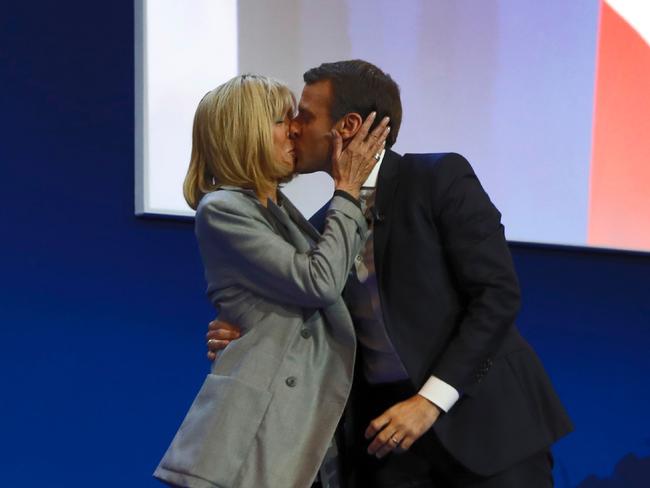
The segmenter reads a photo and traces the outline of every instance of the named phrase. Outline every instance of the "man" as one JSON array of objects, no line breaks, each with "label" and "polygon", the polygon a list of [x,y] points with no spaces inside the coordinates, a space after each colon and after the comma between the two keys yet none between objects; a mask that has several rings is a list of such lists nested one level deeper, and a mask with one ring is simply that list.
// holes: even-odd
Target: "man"
[{"label": "man", "polygon": [[[351,484],[358,486],[397,487],[465,486],[491,488],[552,486],[550,444],[571,430],[571,424],[534,352],[517,331],[514,321],[520,305],[519,287],[498,211],[486,195],[468,162],[459,154],[398,154],[388,149],[367,181],[359,202],[371,222],[371,234],[349,277],[344,296],[355,323],[359,348],[355,385],[350,401],[350,414],[342,424],[348,446],[343,459],[350,462]],[[377,111],[377,120],[390,115],[391,132],[386,145],[390,149],[398,135],[401,119],[401,104],[398,87],[392,79],[372,64],[358,60],[323,64],[304,73],[305,85],[293,129],[299,172],[330,171],[331,128],[338,130],[344,142],[355,136],[368,112]],[[211,324],[208,335],[210,356],[238,336],[236,329],[218,321]],[[326,206],[311,219],[317,229],[322,221]]]}]

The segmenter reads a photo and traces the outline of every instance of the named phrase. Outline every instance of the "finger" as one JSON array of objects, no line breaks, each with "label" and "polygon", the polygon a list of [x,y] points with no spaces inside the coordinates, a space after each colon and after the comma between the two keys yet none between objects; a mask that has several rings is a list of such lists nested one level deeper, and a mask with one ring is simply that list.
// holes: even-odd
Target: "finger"
[{"label": "finger", "polygon": [[399,444],[399,448],[401,451],[405,451],[409,449],[415,441],[415,439],[414,438],[410,436],[406,436]]},{"label": "finger", "polygon": [[386,426],[390,423],[390,418],[384,414],[372,420],[367,428],[365,432],[365,438],[369,439],[373,437],[378,433]]},{"label": "finger", "polygon": [[340,134],[337,130],[332,130],[332,142],[333,140],[332,161],[339,161],[342,151],[343,142],[342,144],[342,138]]},{"label": "finger", "polygon": [[220,329],[214,330],[209,331],[206,335],[207,340],[213,339],[222,340],[234,340],[239,338],[241,334],[237,331],[224,329]]},{"label": "finger", "polygon": [[385,428],[378,434],[368,448],[368,453],[378,455],[383,449],[384,455],[392,450],[398,443],[393,442],[392,438],[397,435],[396,430],[387,428]]},{"label": "finger", "polygon": [[210,339],[207,343],[207,347],[209,351],[218,352],[226,348],[230,342],[231,341],[224,340]]},{"label": "finger", "polygon": [[380,459],[393,451],[395,447],[394,443],[393,445],[390,441],[384,445],[376,452],[375,456],[379,459]]},{"label": "finger", "polygon": [[387,436],[380,432],[373,440],[369,445],[367,449],[368,454],[372,455],[376,455],[387,443]]},{"label": "finger", "polygon": [[390,117],[385,116],[381,121],[372,131],[368,136],[368,141],[371,142],[380,139],[388,125],[390,121]]},{"label": "finger", "polygon": [[239,332],[239,327],[238,327],[227,322],[222,321],[218,319],[215,319],[209,323],[208,328],[210,330],[229,330]]},{"label": "finger", "polygon": [[376,154],[380,152],[384,148],[386,140],[391,130],[390,126],[383,129],[381,135],[377,139],[377,140],[372,143],[370,147],[370,151]]},{"label": "finger", "polygon": [[368,133],[377,115],[375,111],[372,111],[369,115],[364,121],[361,127],[353,139],[357,140],[361,140],[361,141],[365,140]]},{"label": "finger", "polygon": [[217,355],[215,352],[209,351],[208,350],[207,357],[209,361],[214,361],[216,359]]}]

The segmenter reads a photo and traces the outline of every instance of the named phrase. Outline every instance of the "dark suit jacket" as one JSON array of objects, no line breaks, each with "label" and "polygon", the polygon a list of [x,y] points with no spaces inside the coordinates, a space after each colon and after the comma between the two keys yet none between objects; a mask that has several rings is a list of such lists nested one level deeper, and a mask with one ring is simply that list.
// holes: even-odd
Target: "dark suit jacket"
[{"label": "dark suit jacket", "polygon": [[[519,286],[498,211],[488,197],[467,160],[458,154],[407,154],[403,156],[388,150],[378,176],[373,237],[376,269],[383,315],[387,331],[417,390],[433,374],[461,392],[461,399],[434,424],[434,430],[444,446],[463,465],[480,475],[491,475],[545,448],[573,428],[536,354],[520,335],[514,323],[520,304]],[[312,222],[319,229],[325,207],[315,215]]]}]

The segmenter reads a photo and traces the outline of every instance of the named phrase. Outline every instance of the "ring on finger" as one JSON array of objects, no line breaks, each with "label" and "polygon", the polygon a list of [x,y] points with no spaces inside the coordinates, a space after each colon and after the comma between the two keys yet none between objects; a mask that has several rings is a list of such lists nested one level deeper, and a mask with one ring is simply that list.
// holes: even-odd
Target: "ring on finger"
[{"label": "ring on finger", "polygon": [[378,161],[381,159],[381,153],[376,153],[374,156],[375,160]]},{"label": "ring on finger", "polygon": [[397,439],[395,434],[394,433],[392,437],[391,435],[391,442],[396,446],[398,446],[401,442],[401,440]]}]

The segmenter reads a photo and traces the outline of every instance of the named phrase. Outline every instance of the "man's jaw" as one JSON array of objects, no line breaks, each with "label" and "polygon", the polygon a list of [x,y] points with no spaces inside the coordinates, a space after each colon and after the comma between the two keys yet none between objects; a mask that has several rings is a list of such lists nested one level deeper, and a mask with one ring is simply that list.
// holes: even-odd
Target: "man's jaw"
[{"label": "man's jaw", "polygon": [[331,176],[332,172],[331,163],[322,164],[313,166],[306,169],[301,163],[300,159],[298,158],[295,165],[296,174],[309,174],[318,172],[322,171],[325,172]]}]

